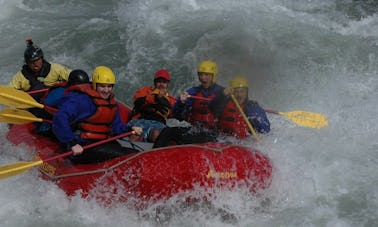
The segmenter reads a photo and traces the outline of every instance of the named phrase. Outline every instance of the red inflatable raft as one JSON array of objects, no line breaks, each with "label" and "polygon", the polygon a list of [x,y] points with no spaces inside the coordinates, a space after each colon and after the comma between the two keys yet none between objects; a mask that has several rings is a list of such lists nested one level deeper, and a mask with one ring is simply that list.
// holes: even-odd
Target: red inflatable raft
[{"label": "red inflatable raft", "polygon": [[[69,195],[80,193],[83,197],[92,196],[107,203],[115,201],[126,201],[131,198],[135,198],[146,201],[161,199],[166,199],[177,193],[186,192],[201,189],[208,192],[218,188],[232,189],[236,187],[246,187],[253,193],[268,187],[271,181],[272,173],[272,166],[269,159],[258,151],[241,146],[225,143],[212,142],[200,144],[180,145],[151,149],[153,148],[143,149],[138,152],[95,164],[72,164],[70,160],[66,158],[58,159],[43,163],[39,168],[43,178],[54,182]],[[50,138],[36,134],[33,130],[33,123],[19,125],[12,125],[7,136],[9,141],[15,144],[25,144],[33,150],[43,160],[63,153],[56,141]]]}]

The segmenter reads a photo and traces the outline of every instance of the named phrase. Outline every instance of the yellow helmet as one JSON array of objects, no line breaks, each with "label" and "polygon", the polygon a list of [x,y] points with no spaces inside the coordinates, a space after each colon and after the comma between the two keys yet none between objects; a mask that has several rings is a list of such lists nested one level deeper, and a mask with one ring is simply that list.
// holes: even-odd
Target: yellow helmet
[{"label": "yellow helmet", "polygon": [[239,88],[243,87],[248,88],[248,82],[246,78],[241,76],[240,76],[233,78],[230,82],[230,84],[229,84],[231,88],[236,89],[234,88]]},{"label": "yellow helmet", "polygon": [[109,68],[105,66],[99,66],[95,68],[92,75],[92,79],[93,89],[97,89],[96,88],[97,83],[110,84],[115,84],[115,76],[112,70]]},{"label": "yellow helmet", "polygon": [[209,73],[213,74],[213,80],[211,80],[215,83],[217,76],[218,71],[217,66],[217,65],[214,61],[206,60],[208,61],[203,61],[198,65],[198,69],[197,72],[200,73]]}]

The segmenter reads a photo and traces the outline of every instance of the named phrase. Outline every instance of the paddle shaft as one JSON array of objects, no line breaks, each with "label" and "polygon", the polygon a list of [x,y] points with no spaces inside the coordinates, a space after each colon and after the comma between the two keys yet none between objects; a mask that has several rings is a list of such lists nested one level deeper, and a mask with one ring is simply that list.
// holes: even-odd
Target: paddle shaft
[{"label": "paddle shaft", "polygon": [[[36,90],[25,92],[30,95],[35,94],[41,93],[43,92],[47,92],[51,89],[49,88],[44,88]],[[43,104],[43,108],[48,111],[55,113],[58,111],[56,108],[50,106],[44,105]]]},{"label": "paddle shaft", "polygon": [[211,98],[203,97],[199,96],[189,95],[189,98],[191,98],[204,101],[209,101],[207,102],[211,101]]},{"label": "paddle shaft", "polygon": [[255,138],[255,139],[259,139],[256,132],[249,121],[243,110],[233,94],[230,94],[230,96],[238,109],[243,118],[249,129]]},{"label": "paddle shaft", "polygon": [[[55,112],[57,111],[57,109],[49,106],[47,106],[37,102],[35,99],[26,92],[7,86],[0,86],[0,98],[1,104],[11,106],[18,108],[33,108],[33,107],[37,108],[44,109]],[[40,90],[35,90],[38,91]]]},{"label": "paddle shaft", "polygon": [[[84,150],[89,149],[96,146],[101,145],[108,142],[119,139],[125,137],[129,136],[135,133],[134,131],[130,131],[130,132],[123,133],[119,135],[113,137],[89,144],[90,145],[83,146],[83,148]],[[62,158],[66,157],[74,153],[72,152],[74,151],[70,151],[63,153],[59,155],[45,159],[41,160],[44,162],[46,162]]]},{"label": "paddle shaft", "polygon": [[[189,95],[188,98],[191,98],[200,100],[205,101],[209,101],[207,102],[211,101],[211,98],[203,97],[199,96]],[[176,97],[170,96],[172,98],[176,100],[177,100]]]},{"label": "paddle shaft", "polygon": [[4,108],[0,111],[0,122],[4,122],[12,124],[23,124],[33,122],[43,122],[52,123],[52,120],[42,119],[43,118],[38,118],[31,113],[25,110],[20,109]]},{"label": "paddle shaft", "polygon": [[282,114],[281,112],[269,109],[264,109],[265,112],[279,115],[283,115]]},{"label": "paddle shaft", "polygon": [[[211,98],[209,98],[197,96],[190,95],[189,97],[195,99],[206,101],[211,101]],[[281,112],[269,109],[264,109],[265,112],[275,114],[282,115],[282,113]]]},{"label": "paddle shaft", "polygon": [[[30,162],[20,162],[9,164],[4,166],[0,166],[0,179],[2,179],[21,174],[30,169],[36,166],[38,166],[46,162],[54,160],[68,156],[74,153],[72,152],[74,151],[69,151],[62,154],[48,158]],[[110,138],[93,143],[83,147],[84,149],[88,149],[108,142],[128,136],[135,133],[134,131],[130,131],[132,132],[127,132]]]},{"label": "paddle shaft", "polygon": [[41,93],[49,91],[50,88],[43,88],[41,89],[30,91],[25,92],[29,94],[29,95]]},{"label": "paddle shaft", "polygon": [[[195,99],[206,101],[211,101],[211,98],[209,98],[197,96],[190,95],[189,97]],[[264,109],[265,112],[275,114],[282,115],[282,113],[281,112],[269,109]]]}]

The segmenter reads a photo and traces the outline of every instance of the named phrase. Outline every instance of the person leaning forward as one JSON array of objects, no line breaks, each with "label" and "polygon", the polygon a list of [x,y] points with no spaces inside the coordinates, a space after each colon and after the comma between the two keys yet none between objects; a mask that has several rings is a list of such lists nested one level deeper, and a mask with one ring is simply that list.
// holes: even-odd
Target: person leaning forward
[{"label": "person leaning forward", "polygon": [[[132,149],[122,147],[116,140],[84,151],[83,146],[130,130],[131,128],[122,123],[120,114],[119,107],[114,97],[113,90],[115,83],[115,76],[110,68],[103,66],[99,66],[94,69],[92,76],[92,84],[81,84],[70,86],[63,97],[58,110],[53,119],[53,131],[58,139],[67,150],[73,150],[73,156],[69,156],[74,163],[92,163],[107,160],[136,151]],[[134,127],[133,130],[140,134],[141,128]]]}]

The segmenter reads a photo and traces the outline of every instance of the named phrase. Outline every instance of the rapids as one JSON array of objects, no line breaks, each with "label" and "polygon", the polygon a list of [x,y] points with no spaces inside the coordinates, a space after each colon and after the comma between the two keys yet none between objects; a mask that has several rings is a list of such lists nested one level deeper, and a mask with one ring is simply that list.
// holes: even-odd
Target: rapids
[{"label": "rapids", "polygon": [[[118,98],[131,105],[131,96],[138,87],[151,83],[153,72],[160,68],[168,68],[173,78],[169,89],[176,95],[197,83],[196,66],[201,60],[212,59],[219,64],[218,84],[227,85],[231,76],[246,75],[250,83],[250,97],[258,101],[263,107],[280,111],[303,110],[322,113],[328,117],[330,126],[318,129],[299,127],[281,116],[268,114],[273,130],[259,142],[245,141],[245,145],[257,148],[270,157],[274,166],[274,175],[271,187],[262,194],[271,202],[262,208],[260,199],[247,195],[245,191],[218,192],[218,197],[209,203],[186,207],[177,204],[178,196],[164,204],[153,204],[149,209],[137,212],[123,204],[108,208],[100,206],[94,201],[75,197],[68,199],[60,189],[52,183],[40,180],[36,168],[21,175],[0,180],[0,226],[8,227],[21,226],[215,226],[376,226],[378,222],[378,116],[377,100],[378,96],[378,4],[374,1],[332,0],[218,0],[155,1],[145,0],[78,1],[74,0],[0,0],[0,50],[0,83],[6,85],[23,63],[24,39],[30,37],[42,48],[48,61],[63,63],[73,68],[81,68],[90,73],[95,66],[106,65],[113,69],[117,77],[116,93]],[[6,140],[7,124],[0,124],[0,165],[32,159],[32,155],[25,146],[15,147]]]}]

